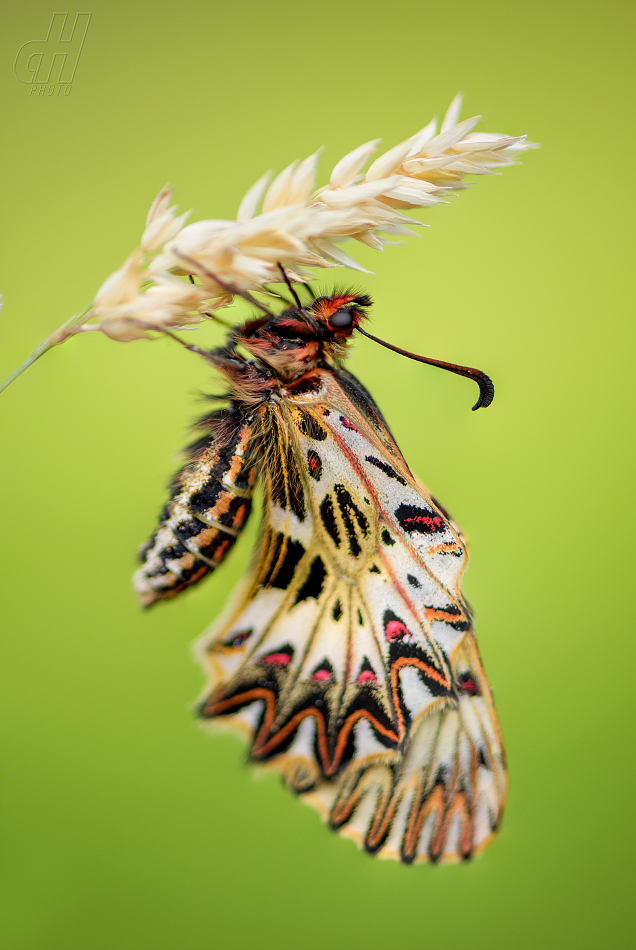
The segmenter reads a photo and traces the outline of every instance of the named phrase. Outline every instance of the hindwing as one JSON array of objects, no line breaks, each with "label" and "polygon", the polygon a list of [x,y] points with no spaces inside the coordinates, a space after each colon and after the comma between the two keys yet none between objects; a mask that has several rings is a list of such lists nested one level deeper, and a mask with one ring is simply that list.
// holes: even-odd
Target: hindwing
[{"label": "hindwing", "polygon": [[158,525],[152,536],[139,552],[141,566],[134,576],[135,591],[142,605],[147,607],[161,600],[169,599],[197,583],[219,565],[231,549],[249,517],[257,472],[253,449],[255,415],[232,410],[212,413],[200,422],[211,431],[191,448],[189,462],[172,479],[170,497],[160,516]]},{"label": "hindwing", "polygon": [[459,587],[467,559],[466,544],[457,526],[410,471],[369,395],[349,373],[324,369],[313,372],[313,386],[272,401],[257,411],[254,424],[263,447],[264,516],[254,567],[226,615],[204,640],[202,650],[213,677],[200,709],[203,718],[221,718],[243,728],[251,739],[251,761],[272,763],[283,773],[290,787],[321,812],[330,825],[374,853],[407,861],[454,860],[469,856],[487,845],[499,821],[506,792],[503,750],[492,701],[472,633],[470,614]]}]

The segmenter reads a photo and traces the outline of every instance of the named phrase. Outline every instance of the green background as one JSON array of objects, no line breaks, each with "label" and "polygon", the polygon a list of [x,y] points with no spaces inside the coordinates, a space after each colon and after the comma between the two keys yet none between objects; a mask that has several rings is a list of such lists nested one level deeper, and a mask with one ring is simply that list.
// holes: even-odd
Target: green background
[{"label": "green background", "polygon": [[128,583],[137,546],[150,532],[187,423],[200,410],[196,393],[210,386],[205,365],[168,342],[119,345],[98,336],[73,341],[45,357],[1,397],[1,738],[2,946],[12,950],[231,948],[584,948],[633,946],[634,828],[634,626],[628,589],[632,551],[631,443],[633,250],[633,4],[505,3],[254,2],[97,3],[70,97],[36,97],[11,72],[20,45],[44,37],[55,8],[37,1],[3,14],[0,51],[3,122],[1,379],[47,334],[86,303],[137,242],[148,205],[167,179],[177,184],[178,203],[201,217],[233,217],[243,193],[259,175],[325,145],[321,176],[348,150],[377,135],[392,146],[442,112],[459,88],[467,93],[463,115],[484,114],[481,130],[528,134],[543,147],[499,178],[483,178],[451,203],[423,215],[432,226],[405,247],[358,255],[377,275],[352,278],[376,297],[374,331],[411,350],[484,368],[498,385],[493,408],[473,414],[474,384],[404,360],[361,339],[350,364],[379,401],[409,462],[469,533],[472,561],[466,584],[509,751],[511,791],[502,834],[481,858],[468,866],[406,867],[372,860],[324,829],[315,813],[287,795],[272,774],[257,781],[243,765],[244,749],[232,735],[209,736],[195,725],[190,707],[203,683],[188,646],[216,614],[246,562],[255,524],[218,575],[188,595],[143,615]]}]

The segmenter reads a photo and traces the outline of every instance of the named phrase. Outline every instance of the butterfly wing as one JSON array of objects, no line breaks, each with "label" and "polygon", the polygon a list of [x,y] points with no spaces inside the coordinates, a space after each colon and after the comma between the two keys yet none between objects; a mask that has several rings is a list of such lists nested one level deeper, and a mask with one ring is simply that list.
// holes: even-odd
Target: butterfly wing
[{"label": "butterfly wing", "polygon": [[205,640],[202,651],[212,670],[212,685],[200,707],[203,718],[221,718],[241,727],[251,739],[251,760],[276,765],[294,791],[319,810],[330,825],[372,852],[406,861],[456,860],[479,851],[488,843],[499,821],[506,791],[503,749],[490,693],[478,655],[459,581],[467,561],[466,544],[457,526],[413,477],[369,395],[349,373],[318,370],[311,388],[260,409],[261,444],[269,446],[264,472],[266,504],[255,566],[228,613]]},{"label": "butterfly wing", "polygon": [[220,564],[235,542],[250,513],[256,476],[256,466],[253,449],[255,414],[220,410],[200,421],[211,431],[191,448],[191,456],[186,466],[172,479],[170,499],[162,512],[155,532],[138,553],[143,566],[134,575],[134,585],[139,601],[145,606],[170,598],[198,582]]}]

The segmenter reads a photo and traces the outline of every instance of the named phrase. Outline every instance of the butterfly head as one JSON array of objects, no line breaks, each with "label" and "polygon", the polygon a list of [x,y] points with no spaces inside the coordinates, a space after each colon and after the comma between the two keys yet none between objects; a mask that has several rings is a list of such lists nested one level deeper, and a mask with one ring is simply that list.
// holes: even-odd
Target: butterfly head
[{"label": "butterfly head", "polygon": [[278,314],[249,321],[234,333],[234,341],[254,358],[284,379],[292,379],[333,358],[340,359],[346,355],[346,347],[348,340],[366,316],[366,309],[371,306],[371,298],[366,295],[343,291],[327,296],[319,296],[305,307],[301,306],[290,307]]},{"label": "butterfly head", "polygon": [[330,296],[318,296],[307,310],[317,324],[321,332],[326,339],[330,338],[337,342],[343,342],[350,337],[353,331],[359,327],[361,321],[367,317],[366,309],[370,307],[372,302],[370,296],[353,292],[334,293]]}]

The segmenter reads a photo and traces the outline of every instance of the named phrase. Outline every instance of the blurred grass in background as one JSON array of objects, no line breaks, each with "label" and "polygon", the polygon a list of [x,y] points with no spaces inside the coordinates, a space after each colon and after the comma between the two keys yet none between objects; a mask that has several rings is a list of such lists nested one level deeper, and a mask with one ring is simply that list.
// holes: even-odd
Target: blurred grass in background
[{"label": "blurred grass in background", "polygon": [[[373,294],[375,332],[410,350],[482,368],[493,376],[498,392],[493,408],[473,414],[474,385],[360,342],[350,367],[370,386],[409,462],[468,532],[473,557],[465,591],[476,606],[478,639],[495,692],[509,755],[512,789],[501,838],[471,865],[435,868],[376,863],[324,830],[315,814],[284,792],[273,775],[256,782],[242,766],[244,748],[231,736],[208,737],[194,725],[189,705],[201,691],[202,675],[189,657],[189,644],[215,616],[247,559],[255,522],[223,570],[192,593],[142,615],[128,583],[136,548],[152,529],[187,421],[200,411],[195,393],[212,387],[204,364],[168,343],[116,345],[103,338],[78,339],[46,356],[1,397],[1,740],[2,940],[7,950],[168,950],[172,948],[455,948],[623,948],[633,942],[633,619],[623,595],[631,575],[632,484],[632,201],[633,5],[625,3],[452,4],[308,3],[96,3],[70,97],[36,97],[10,71],[20,45],[46,35],[53,8],[38,1],[4,14],[1,41],[3,120],[1,379],[56,326],[86,303],[138,241],[148,206],[166,179],[177,184],[177,201],[200,217],[234,217],[242,194],[257,177],[325,144],[320,183],[344,152],[377,135],[389,146],[415,132],[463,88],[466,116],[483,113],[482,131],[528,133],[543,149],[422,217],[433,226],[405,247],[358,255],[377,275],[352,279]],[[207,342],[220,338],[211,326],[198,335]]]}]

